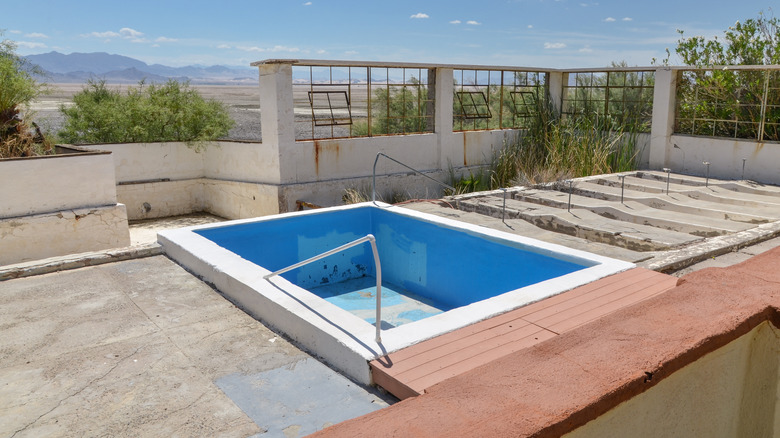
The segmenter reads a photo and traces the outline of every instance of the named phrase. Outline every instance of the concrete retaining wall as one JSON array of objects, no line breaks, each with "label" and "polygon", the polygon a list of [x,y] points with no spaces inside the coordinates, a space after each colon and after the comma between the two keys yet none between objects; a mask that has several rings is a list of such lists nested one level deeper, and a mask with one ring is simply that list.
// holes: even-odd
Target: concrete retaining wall
[{"label": "concrete retaining wall", "polygon": [[62,255],[128,246],[130,240],[125,206],[117,202],[116,182],[113,159],[110,152],[89,151],[79,148],[59,148],[59,155],[0,160],[0,249],[0,266]]}]

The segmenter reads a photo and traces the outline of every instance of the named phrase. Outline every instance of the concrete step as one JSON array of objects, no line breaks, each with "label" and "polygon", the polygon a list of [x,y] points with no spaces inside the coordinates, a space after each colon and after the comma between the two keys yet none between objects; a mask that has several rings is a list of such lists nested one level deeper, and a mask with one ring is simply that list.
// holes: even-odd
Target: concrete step
[{"label": "concrete step", "polygon": [[[523,219],[541,228],[638,251],[658,251],[698,241],[703,238],[687,234],[648,226],[609,219],[585,209],[573,209],[569,212],[563,209],[512,199],[506,199],[506,217]],[[459,208],[499,217],[501,217],[503,209],[503,199],[492,195],[459,202]]]},{"label": "concrete step", "polygon": [[503,221],[498,217],[445,207],[429,202],[405,204],[403,208],[409,208],[415,210],[494,229],[576,249],[585,251],[604,256],[634,263],[645,262],[655,255],[651,252],[640,252],[588,240],[539,228],[522,219],[514,219],[510,218]]},{"label": "concrete step", "polygon": [[[748,229],[754,225],[697,215],[659,210],[634,201],[626,201],[622,204],[618,201],[607,201],[590,197],[573,194],[571,200],[572,208],[583,208],[610,219],[655,227],[705,237],[710,237]],[[524,190],[512,193],[512,197],[519,200],[538,203],[557,208],[567,208],[569,197],[568,193],[550,190]]]},{"label": "concrete step", "polygon": [[[624,201],[635,201],[653,208],[665,210],[752,224],[758,224],[776,221],[780,218],[780,209],[774,208],[762,208],[758,207],[750,209],[751,213],[744,213],[745,208],[708,201],[696,200],[679,193],[657,194],[625,189],[623,195]],[[577,182],[573,189],[575,194],[611,201],[621,201],[621,188],[593,182]]]},{"label": "concrete step", "polygon": [[[780,208],[780,193],[774,196],[762,194],[748,193],[738,193],[721,186],[711,184],[707,186],[692,186],[685,184],[669,183],[669,193],[681,193],[695,199],[748,207]],[[628,176],[625,180],[624,188],[652,193],[666,193],[666,182],[653,179],[647,179]],[[616,178],[604,178],[595,180],[599,183],[616,187],[621,187],[621,182]]]}]

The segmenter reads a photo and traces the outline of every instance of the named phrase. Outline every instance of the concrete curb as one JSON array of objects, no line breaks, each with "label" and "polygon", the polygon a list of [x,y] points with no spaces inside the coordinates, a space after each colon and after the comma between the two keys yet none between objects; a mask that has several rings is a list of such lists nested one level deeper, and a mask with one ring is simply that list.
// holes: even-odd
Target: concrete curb
[{"label": "concrete curb", "polygon": [[155,242],[147,244],[107,250],[75,254],[4,266],[0,266],[0,281],[27,277],[49,273],[86,267],[126,260],[160,255],[164,253],[161,246]]},{"label": "concrete curb", "polygon": [[640,263],[637,266],[660,272],[667,272],[679,270],[712,257],[714,257],[762,242],[780,236],[780,221],[760,225],[756,227],[729,235],[719,236],[707,239],[703,242],[665,252],[646,262]]}]

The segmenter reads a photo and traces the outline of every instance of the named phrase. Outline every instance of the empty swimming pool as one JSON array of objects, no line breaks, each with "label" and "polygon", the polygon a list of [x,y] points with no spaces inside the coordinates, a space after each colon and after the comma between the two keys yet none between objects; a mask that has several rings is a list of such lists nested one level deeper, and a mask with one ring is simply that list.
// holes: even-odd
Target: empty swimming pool
[{"label": "empty swimming pool", "polygon": [[[226,296],[263,321],[272,325],[357,380],[367,383],[370,379],[366,362],[383,354],[564,291],[633,266],[627,263],[396,207],[366,203],[349,206],[196,227],[160,233],[159,239],[170,256],[219,288]],[[275,277],[264,279],[269,274],[368,235],[375,237],[382,281],[381,344],[376,343],[372,330],[375,322],[376,274],[373,252],[369,243],[359,244]]]}]

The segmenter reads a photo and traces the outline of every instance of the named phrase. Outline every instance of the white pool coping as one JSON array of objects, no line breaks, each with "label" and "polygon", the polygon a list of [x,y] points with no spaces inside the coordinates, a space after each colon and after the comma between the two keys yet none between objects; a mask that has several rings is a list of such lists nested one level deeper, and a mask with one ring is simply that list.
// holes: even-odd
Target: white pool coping
[{"label": "white pool coping", "polygon": [[[368,362],[391,352],[586,284],[607,276],[633,268],[634,264],[525,237],[386,204],[370,202],[330,208],[196,226],[158,232],[158,241],[171,258],[206,281],[215,285],[220,292],[262,322],[283,333],[351,378],[361,383],[371,384]],[[326,212],[364,207],[368,205],[375,205],[399,214],[510,244],[534,247],[536,252],[575,262],[589,261],[597,264],[572,273],[521,288],[478,302],[394,328],[382,331],[382,345],[375,343],[375,326],[278,276],[267,280],[262,277],[271,271],[242,258],[193,231],[247,223],[260,222],[298,215],[320,214]]]}]

